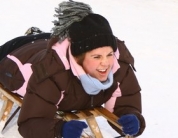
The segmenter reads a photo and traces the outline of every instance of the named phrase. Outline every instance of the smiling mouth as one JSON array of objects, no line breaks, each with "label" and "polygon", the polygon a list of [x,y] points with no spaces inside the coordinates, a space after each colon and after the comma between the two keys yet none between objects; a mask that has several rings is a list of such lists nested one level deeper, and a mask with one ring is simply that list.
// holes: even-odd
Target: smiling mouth
[{"label": "smiling mouth", "polygon": [[108,69],[98,69],[97,71],[101,74],[106,74],[107,70]]},{"label": "smiling mouth", "polygon": [[99,69],[101,70],[97,70],[100,72],[106,72],[107,69]]}]

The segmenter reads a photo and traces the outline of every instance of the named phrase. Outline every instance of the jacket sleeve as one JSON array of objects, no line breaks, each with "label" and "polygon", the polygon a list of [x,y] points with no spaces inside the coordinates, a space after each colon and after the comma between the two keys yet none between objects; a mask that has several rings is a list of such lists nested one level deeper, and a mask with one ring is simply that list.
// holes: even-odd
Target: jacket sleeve
[{"label": "jacket sleeve", "polygon": [[[135,114],[138,118],[140,121],[140,130],[138,134],[136,136],[141,135],[145,128],[145,122],[144,118],[141,113],[142,113],[141,96],[141,92],[140,94],[141,89],[138,82],[131,65],[127,64],[123,62],[120,62],[121,68],[116,74],[116,78],[117,80],[117,76],[121,76],[119,82],[120,82],[120,86],[121,92],[122,95],[116,99],[116,101],[114,109],[114,114],[115,114],[119,117],[126,114]],[[113,126],[116,131],[117,131],[121,134],[122,134],[121,130],[119,130]]]},{"label": "jacket sleeve", "polygon": [[32,118],[20,124],[18,129],[20,134],[25,138],[62,138],[61,134],[62,126],[64,122],[61,120],[56,119],[42,118]]},{"label": "jacket sleeve", "polygon": [[56,104],[61,96],[59,90],[53,82],[49,79],[44,80],[42,83],[34,83],[35,81],[33,76],[32,76],[29,82],[26,95],[25,95],[19,116],[18,121],[19,131],[21,135],[25,138],[50,138],[57,137],[55,138],[61,137],[61,132],[62,126],[64,122],[63,120],[57,119],[55,117],[57,109]]}]

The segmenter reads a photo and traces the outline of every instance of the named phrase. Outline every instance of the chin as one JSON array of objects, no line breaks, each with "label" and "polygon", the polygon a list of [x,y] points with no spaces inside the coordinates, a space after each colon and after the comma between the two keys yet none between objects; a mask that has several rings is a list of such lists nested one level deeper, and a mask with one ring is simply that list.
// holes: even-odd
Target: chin
[{"label": "chin", "polygon": [[99,79],[99,81],[104,82],[108,79],[106,78],[101,78],[103,79]]}]

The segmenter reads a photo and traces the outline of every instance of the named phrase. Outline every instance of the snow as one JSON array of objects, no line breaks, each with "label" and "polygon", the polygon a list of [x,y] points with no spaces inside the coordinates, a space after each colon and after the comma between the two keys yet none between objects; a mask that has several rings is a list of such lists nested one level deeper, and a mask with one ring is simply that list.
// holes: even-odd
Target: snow
[{"label": "snow", "polygon": [[[178,72],[178,66],[176,65],[178,62],[177,54],[178,50],[177,46],[178,42],[178,0],[83,0],[83,2],[90,4],[94,12],[101,14],[108,19],[112,27],[114,33],[119,39],[124,40],[127,46],[135,58],[135,66],[137,71],[136,74],[142,89],[143,114],[146,120],[147,127],[144,132],[139,138],[177,138],[178,110],[178,106],[176,106],[178,96],[177,92]],[[54,7],[56,7],[61,0],[55,0],[51,1],[47,0],[8,0],[4,1],[1,1],[0,8],[0,31],[1,29],[0,45],[15,37],[23,35],[28,28],[32,26],[36,26],[47,32],[51,31],[54,11]],[[18,133],[16,124],[18,115],[14,118],[3,132],[4,138],[22,138]],[[97,119],[105,134],[106,138],[117,136],[117,134],[113,131],[111,129],[103,118],[97,118]],[[1,100],[0,105],[3,105]],[[17,108],[15,105],[13,109]]]}]

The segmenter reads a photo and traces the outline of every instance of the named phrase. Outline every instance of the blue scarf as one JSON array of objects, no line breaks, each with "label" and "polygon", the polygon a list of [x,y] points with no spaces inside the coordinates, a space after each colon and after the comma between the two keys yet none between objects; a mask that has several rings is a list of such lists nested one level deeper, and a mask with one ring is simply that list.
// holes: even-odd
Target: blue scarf
[{"label": "blue scarf", "polygon": [[96,95],[102,90],[104,90],[110,87],[113,83],[113,74],[110,70],[110,72],[106,81],[105,82],[101,82],[97,79],[93,77],[92,77],[88,74],[86,74],[79,76],[79,78],[81,81],[83,87],[87,94],[92,95]]}]

